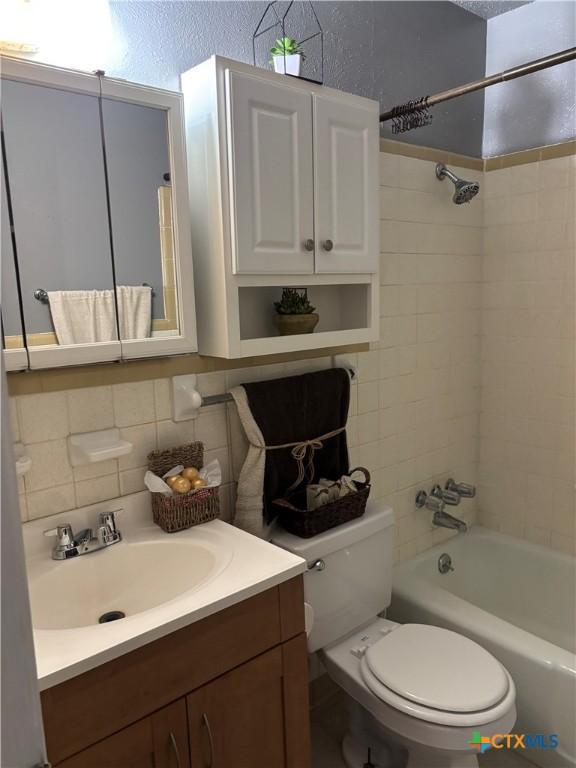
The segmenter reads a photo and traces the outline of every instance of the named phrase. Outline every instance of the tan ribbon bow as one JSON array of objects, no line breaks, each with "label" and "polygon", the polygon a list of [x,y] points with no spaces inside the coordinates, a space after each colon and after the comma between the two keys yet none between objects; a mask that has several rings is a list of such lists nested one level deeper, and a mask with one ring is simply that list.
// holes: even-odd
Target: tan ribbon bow
[{"label": "tan ribbon bow", "polygon": [[[286,494],[298,487],[307,476],[310,483],[314,476],[314,455],[316,451],[323,448],[323,441],[335,436],[344,431],[346,427],[342,427],[312,439],[304,441],[288,443],[277,445],[265,446],[265,450],[275,450],[287,448],[292,448],[291,454],[297,463],[298,471],[297,478],[287,490]],[[304,462],[307,456],[309,457],[305,468]]]}]

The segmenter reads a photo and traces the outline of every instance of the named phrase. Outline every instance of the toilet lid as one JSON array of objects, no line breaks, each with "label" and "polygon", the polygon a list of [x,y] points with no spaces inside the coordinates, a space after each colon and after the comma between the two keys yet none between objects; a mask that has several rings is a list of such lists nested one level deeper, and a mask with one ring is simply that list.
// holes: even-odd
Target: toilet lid
[{"label": "toilet lid", "polygon": [[402,697],[422,706],[453,713],[475,712],[492,707],[505,697],[509,688],[508,678],[501,664],[489,653],[474,641],[452,631],[428,625],[407,624],[399,627],[368,648],[365,655],[366,664],[375,678],[387,688]]}]

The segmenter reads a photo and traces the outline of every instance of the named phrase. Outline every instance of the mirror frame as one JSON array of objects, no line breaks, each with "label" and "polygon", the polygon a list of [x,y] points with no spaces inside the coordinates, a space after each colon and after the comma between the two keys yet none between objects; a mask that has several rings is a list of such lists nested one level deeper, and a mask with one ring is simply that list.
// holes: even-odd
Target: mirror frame
[{"label": "mirror frame", "polygon": [[182,94],[115,79],[1,55],[0,60],[0,74],[2,79],[49,87],[166,110],[172,197],[172,220],[176,297],[176,315],[179,331],[177,336],[165,336],[91,344],[41,346],[3,350],[7,370],[20,370],[29,364],[29,369],[41,369],[190,353],[197,352],[197,341],[190,216],[188,192],[183,100]]}]

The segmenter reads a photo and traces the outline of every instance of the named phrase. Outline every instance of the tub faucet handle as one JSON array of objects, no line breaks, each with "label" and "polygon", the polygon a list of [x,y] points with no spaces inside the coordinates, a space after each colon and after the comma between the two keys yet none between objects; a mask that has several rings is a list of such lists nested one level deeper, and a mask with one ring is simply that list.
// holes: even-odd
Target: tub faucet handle
[{"label": "tub faucet handle", "polygon": [[424,490],[418,492],[415,502],[416,507],[420,509],[425,507],[434,513],[443,512],[445,507],[445,503],[443,499],[437,496],[431,494],[427,494]]},{"label": "tub faucet handle", "polygon": [[456,506],[460,504],[461,498],[459,494],[455,491],[451,490],[443,490],[439,484],[433,486],[431,492],[431,496],[441,499],[444,503],[450,506]]},{"label": "tub faucet handle", "polygon": [[476,493],[476,488],[474,485],[462,482],[457,482],[452,478],[447,480],[445,486],[445,490],[457,493],[460,497],[465,498],[471,498],[475,497]]}]

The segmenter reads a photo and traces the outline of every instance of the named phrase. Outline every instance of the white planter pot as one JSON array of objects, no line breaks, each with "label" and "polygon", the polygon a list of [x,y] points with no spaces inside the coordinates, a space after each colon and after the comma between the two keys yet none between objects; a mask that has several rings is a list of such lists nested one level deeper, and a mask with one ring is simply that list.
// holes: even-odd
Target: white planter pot
[{"label": "white planter pot", "polygon": [[299,76],[301,67],[301,54],[286,55],[288,56],[278,55],[273,56],[274,69],[276,73],[293,75],[294,76]]}]

